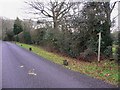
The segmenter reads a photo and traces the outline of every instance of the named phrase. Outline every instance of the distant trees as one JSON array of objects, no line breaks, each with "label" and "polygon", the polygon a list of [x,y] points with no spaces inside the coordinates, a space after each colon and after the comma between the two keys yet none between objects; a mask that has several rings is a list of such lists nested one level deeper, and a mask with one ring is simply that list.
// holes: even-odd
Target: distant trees
[{"label": "distant trees", "polygon": [[24,43],[31,44],[32,43],[31,38],[30,32],[32,29],[32,24],[33,26],[32,20],[24,20],[23,22],[22,20],[23,33],[23,37]]},{"label": "distant trees", "polygon": [[17,35],[15,36],[14,36],[16,41],[20,41],[19,40],[18,34],[22,32],[23,30],[22,23],[21,25],[21,20],[17,17],[14,23],[13,29],[14,35]]},{"label": "distant trees", "polygon": [[11,30],[7,31],[6,30],[6,35],[5,40],[12,41],[13,41],[13,37],[14,35],[13,31],[9,31]]},{"label": "distant trees", "polygon": [[9,19],[5,18],[1,18],[2,28],[1,27],[2,33],[2,40],[6,40],[11,41],[13,40],[14,33],[13,35],[13,28],[14,20]]},{"label": "distant trees", "polygon": [[31,38],[30,31],[32,28],[32,20],[22,20],[24,21],[21,20],[17,17],[14,23],[14,26],[13,31],[15,36],[14,36],[16,41],[21,41],[19,42],[30,44],[31,42]]},{"label": "distant trees", "polygon": [[31,41],[31,37],[30,32],[28,32],[24,31],[23,33],[24,37],[23,35],[24,39],[24,43],[31,44],[32,42]]},{"label": "distant trees", "polygon": [[[116,3],[116,1],[110,8],[110,3],[108,2],[88,2],[72,3],[63,1],[63,2],[57,0],[53,1],[48,2],[50,3],[45,4],[38,1],[32,1],[25,2],[30,5],[34,11],[32,13],[44,16],[46,17],[46,23],[41,20],[38,20],[38,25],[40,25],[38,28],[32,31],[30,31],[32,40],[33,41],[38,44],[46,46],[48,46],[54,51],[60,52],[66,55],[68,55],[75,58],[82,58],[80,57],[81,55],[84,57],[89,56],[97,56],[98,44],[98,33],[101,32],[102,34],[101,51],[102,55],[110,57],[111,55],[112,40],[110,30],[111,24],[110,15]],[[49,25],[48,22],[49,22],[47,19],[49,18],[53,19],[52,20]],[[43,23],[43,27],[39,24]],[[91,58],[86,58],[89,59]]]},{"label": "distant trees", "polygon": [[17,17],[14,23],[14,25],[13,29],[14,35],[18,35],[19,33],[23,31],[23,26],[22,28],[21,20]]}]

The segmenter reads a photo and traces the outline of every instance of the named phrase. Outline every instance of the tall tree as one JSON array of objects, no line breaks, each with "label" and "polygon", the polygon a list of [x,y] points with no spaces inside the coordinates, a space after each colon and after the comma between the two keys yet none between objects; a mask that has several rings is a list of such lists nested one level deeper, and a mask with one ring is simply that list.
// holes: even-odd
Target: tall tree
[{"label": "tall tree", "polygon": [[19,33],[23,31],[23,26],[22,28],[21,20],[17,17],[14,23],[14,25],[13,29],[14,35],[18,35]]},{"label": "tall tree", "polygon": [[105,50],[107,46],[111,46],[112,44],[112,40],[110,34],[111,21],[110,20],[110,9],[111,11],[109,4],[109,2],[90,2],[86,3],[83,9],[83,13],[84,17],[86,20],[87,28],[89,32],[89,37],[90,41],[89,39],[90,46],[92,42],[92,47],[96,47],[96,51],[97,49],[97,42],[98,38],[97,33],[102,32],[102,41],[101,45],[102,43],[101,51],[104,52],[104,50]]}]

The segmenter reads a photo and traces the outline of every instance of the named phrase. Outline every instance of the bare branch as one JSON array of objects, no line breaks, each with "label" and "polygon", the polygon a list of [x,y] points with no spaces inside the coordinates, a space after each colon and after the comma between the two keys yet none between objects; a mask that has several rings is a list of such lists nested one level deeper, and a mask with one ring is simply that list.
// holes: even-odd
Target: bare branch
[{"label": "bare branch", "polygon": [[116,1],[116,2],[114,2],[113,6],[111,8],[110,12],[111,14],[117,2],[119,2],[120,2],[120,1]]},{"label": "bare branch", "polygon": [[38,14],[42,13],[44,15],[48,17],[52,17],[52,15],[50,15],[46,10],[45,12],[44,7],[43,3],[42,3],[38,1],[37,2],[33,1],[34,2],[24,2],[26,3],[34,9],[39,11],[39,13],[35,13],[33,14]]},{"label": "bare branch", "polygon": [[38,1],[28,2],[26,3],[29,5],[34,9],[38,11],[39,12],[35,12],[34,14],[38,14],[42,13],[43,15],[47,17],[51,17],[52,18],[54,23],[54,27],[56,27],[60,24],[59,23],[62,19],[69,11],[70,9],[73,5],[73,4],[68,2],[68,3],[64,1],[62,2],[58,2],[58,0],[55,0],[54,2],[50,0],[49,5],[50,6],[45,5],[37,0]]},{"label": "bare branch", "polygon": [[72,7],[72,3],[70,6],[68,3],[67,7],[60,12],[59,12],[58,16],[64,13],[67,13],[70,9]]}]

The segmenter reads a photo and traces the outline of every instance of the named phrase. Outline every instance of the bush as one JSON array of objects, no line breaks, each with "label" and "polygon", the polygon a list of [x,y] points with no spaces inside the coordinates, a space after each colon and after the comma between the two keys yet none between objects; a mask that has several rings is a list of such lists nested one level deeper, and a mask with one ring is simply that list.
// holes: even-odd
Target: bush
[{"label": "bush", "polygon": [[118,56],[118,61],[120,65],[120,47],[119,45],[117,52]]},{"label": "bush", "polygon": [[112,50],[112,55],[113,59],[117,61],[117,60],[119,56],[119,46],[117,45],[113,45]]},{"label": "bush", "polygon": [[15,39],[18,43],[19,42],[19,38],[17,34],[15,37]]},{"label": "bush", "polygon": [[111,57],[112,55],[112,46],[108,46],[104,51],[104,55],[108,57]]},{"label": "bush", "polygon": [[81,56],[77,57],[77,59],[86,61],[90,62],[96,60],[97,58],[97,53],[92,50],[92,49],[89,48],[84,51],[85,52],[80,53],[80,55]]},{"label": "bush", "polygon": [[32,40],[31,42],[31,37],[29,32],[23,32],[24,36],[24,42],[28,44],[31,44]]},{"label": "bush", "polygon": [[116,48],[116,54],[115,52],[116,56],[116,62],[117,60],[120,64],[120,47],[118,45]]}]

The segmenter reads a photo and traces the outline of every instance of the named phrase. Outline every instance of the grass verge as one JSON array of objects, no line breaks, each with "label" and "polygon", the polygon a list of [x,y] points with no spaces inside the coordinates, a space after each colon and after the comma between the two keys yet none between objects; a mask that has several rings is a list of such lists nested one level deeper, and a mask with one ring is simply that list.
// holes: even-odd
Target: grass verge
[{"label": "grass verge", "polygon": [[30,47],[32,48],[32,52],[33,52],[42,57],[53,62],[61,65],[63,64],[63,60],[66,60],[64,59],[68,60],[69,64],[68,66],[63,66],[65,67],[72,70],[82,73],[95,78],[99,79],[104,80],[104,81],[114,85],[118,85],[118,80],[119,76],[118,69],[118,65],[113,61],[102,61],[98,64],[97,64],[94,62],[91,63],[82,61],[78,61],[78,60],[67,57],[62,56],[57,54],[46,51],[43,49],[37,46],[33,45],[31,45],[20,43],[17,42],[17,44],[24,48],[29,49]]}]

